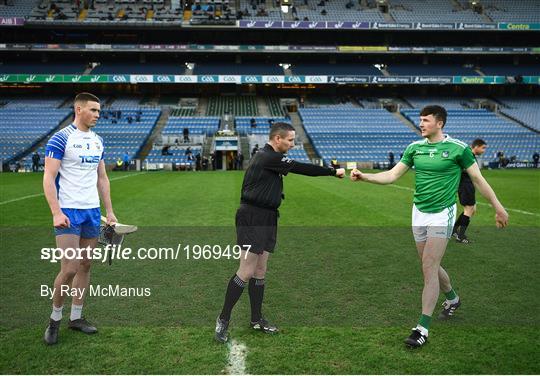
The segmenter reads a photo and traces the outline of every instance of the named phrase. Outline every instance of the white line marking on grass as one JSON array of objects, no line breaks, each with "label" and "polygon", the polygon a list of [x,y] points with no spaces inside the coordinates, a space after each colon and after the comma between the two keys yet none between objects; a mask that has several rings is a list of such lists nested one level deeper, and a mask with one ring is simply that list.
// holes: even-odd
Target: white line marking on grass
[{"label": "white line marking on grass", "polygon": [[29,198],[38,197],[44,195],[43,193],[39,193],[37,194],[29,195],[13,199],[5,201],[0,202],[0,205],[4,205],[10,203],[19,201],[24,200]]},{"label": "white line marking on grass", "polygon": [[[535,216],[540,217],[540,214],[526,211],[518,209],[509,208],[505,208],[507,211],[519,213],[527,215]],[[394,188],[410,191],[414,192],[414,189],[407,187],[391,184],[390,186]],[[487,203],[479,202],[476,203],[479,205],[487,206],[491,207],[491,205]]]},{"label": "white line marking on grass", "polygon": [[[34,194],[20,197],[0,202],[0,205],[3,205],[31,198],[43,196],[45,194],[43,193],[36,193],[38,194]],[[139,173],[121,176],[119,177],[111,178],[110,181],[114,181],[122,179],[140,175],[142,174],[146,174],[146,172],[141,172]]]},{"label": "white line marking on grass", "polygon": [[[519,209],[505,208],[508,211],[515,212],[528,215],[540,217],[540,214],[526,211],[520,210]],[[479,202],[476,203],[479,205],[487,206],[491,207],[491,205],[487,203]]]},{"label": "white line marking on grass", "polygon": [[245,361],[247,353],[247,349],[246,345],[233,339],[232,339],[229,345],[228,364],[226,368],[227,374],[234,375],[246,375],[246,368]]},{"label": "white line marking on grass", "polygon": [[133,174],[132,174],[120,176],[108,179],[111,181],[114,181],[123,179],[128,178],[145,174],[147,174],[147,172],[141,172]]}]

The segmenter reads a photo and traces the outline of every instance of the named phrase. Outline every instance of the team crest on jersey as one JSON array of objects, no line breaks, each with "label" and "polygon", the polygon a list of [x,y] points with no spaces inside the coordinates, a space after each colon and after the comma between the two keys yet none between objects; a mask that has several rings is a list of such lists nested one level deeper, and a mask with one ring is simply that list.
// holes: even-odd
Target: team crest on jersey
[{"label": "team crest on jersey", "polygon": [[96,141],[95,143],[97,150],[101,150],[101,148],[100,143]]},{"label": "team crest on jersey", "polygon": [[448,158],[449,156],[449,152],[447,151],[443,151],[441,155],[442,155],[442,158]]}]

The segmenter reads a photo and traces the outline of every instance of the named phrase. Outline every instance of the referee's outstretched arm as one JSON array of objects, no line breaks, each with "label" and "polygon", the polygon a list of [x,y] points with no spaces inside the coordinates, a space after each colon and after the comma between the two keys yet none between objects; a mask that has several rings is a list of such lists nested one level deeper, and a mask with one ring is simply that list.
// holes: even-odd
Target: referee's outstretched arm
[{"label": "referee's outstretched arm", "polygon": [[345,170],[341,168],[340,169],[336,169],[329,167],[320,166],[309,163],[301,163],[287,157],[278,158],[276,154],[276,158],[273,158],[267,161],[265,168],[285,175],[289,172],[309,176],[335,176],[341,178],[345,177]]}]

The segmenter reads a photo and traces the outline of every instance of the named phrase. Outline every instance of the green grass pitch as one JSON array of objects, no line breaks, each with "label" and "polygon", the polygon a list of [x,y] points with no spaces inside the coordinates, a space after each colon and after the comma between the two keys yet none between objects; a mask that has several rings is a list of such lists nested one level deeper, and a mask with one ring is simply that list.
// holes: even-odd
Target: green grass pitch
[{"label": "green grass pitch", "polygon": [[[494,227],[494,212],[482,199],[467,234],[475,242],[466,246],[451,241],[443,262],[463,303],[455,318],[447,322],[433,321],[428,345],[418,351],[407,350],[402,343],[420,314],[422,279],[410,227],[414,174],[410,171],[394,186],[377,186],[326,177],[314,178],[290,175],[284,178],[286,198],[282,205],[277,250],[270,260],[264,309],[265,315],[283,329],[279,335],[267,336],[249,331],[249,304],[246,290],[232,315],[231,336],[247,347],[245,364],[247,374],[379,374],[384,373],[429,374],[536,374],[540,373],[540,294],[540,172],[528,170],[483,171],[510,214],[510,227],[501,231]],[[48,347],[41,340],[50,312],[51,300],[40,296],[40,284],[51,285],[60,266],[40,259],[40,248],[54,246],[50,212],[42,195],[41,174],[0,174],[1,249],[0,304],[1,373],[216,374],[227,372],[228,347],[213,342],[214,322],[222,304],[227,281],[237,268],[237,260],[188,260],[183,252],[176,260],[117,260],[111,265],[96,263],[92,270],[91,284],[152,288],[150,297],[87,297],[83,314],[98,326],[100,332],[92,337],[67,330],[66,324],[70,301],[66,301],[59,345]],[[241,172],[153,173],[110,173],[113,203],[119,221],[139,225],[140,231],[127,238],[124,245],[132,248],[235,244],[234,215],[238,204],[242,176]]]}]

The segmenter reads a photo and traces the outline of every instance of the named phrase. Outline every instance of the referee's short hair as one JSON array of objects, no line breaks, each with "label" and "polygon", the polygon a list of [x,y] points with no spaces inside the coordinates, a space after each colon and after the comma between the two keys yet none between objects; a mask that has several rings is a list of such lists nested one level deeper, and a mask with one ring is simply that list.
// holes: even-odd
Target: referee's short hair
[{"label": "referee's short hair", "polygon": [[472,145],[471,143],[471,148],[477,147],[480,146],[487,145],[487,142],[482,139],[478,139],[480,138],[473,140]]},{"label": "referee's short hair", "polygon": [[437,105],[428,105],[423,108],[420,113],[420,116],[424,116],[433,115],[436,119],[438,121],[442,121],[443,123],[443,127],[445,126],[447,117],[447,112],[445,108],[441,106]]},{"label": "referee's short hair", "polygon": [[284,137],[286,136],[288,132],[295,131],[294,127],[290,124],[282,122],[277,122],[272,125],[270,129],[269,138],[270,140],[274,138],[277,135],[281,135],[279,136]]},{"label": "referee's short hair", "polygon": [[100,101],[98,97],[90,93],[86,92],[82,92],[82,93],[77,94],[75,98],[74,103],[78,103],[82,105],[86,104],[89,101],[100,103]]}]

